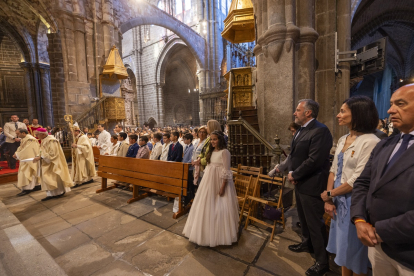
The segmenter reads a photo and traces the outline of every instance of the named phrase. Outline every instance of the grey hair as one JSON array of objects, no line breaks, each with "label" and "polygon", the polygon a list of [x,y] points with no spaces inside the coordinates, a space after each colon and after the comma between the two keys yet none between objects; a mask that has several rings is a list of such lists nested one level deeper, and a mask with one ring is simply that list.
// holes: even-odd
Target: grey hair
[{"label": "grey hair", "polygon": [[19,128],[20,129],[16,129],[21,133],[23,133],[28,134],[29,133],[27,129]]},{"label": "grey hair", "polygon": [[319,111],[319,104],[315,101],[311,99],[303,99],[299,101],[299,105],[301,102],[305,102],[304,106],[305,110],[305,111],[309,111],[313,112],[311,114],[312,118],[317,118]]}]

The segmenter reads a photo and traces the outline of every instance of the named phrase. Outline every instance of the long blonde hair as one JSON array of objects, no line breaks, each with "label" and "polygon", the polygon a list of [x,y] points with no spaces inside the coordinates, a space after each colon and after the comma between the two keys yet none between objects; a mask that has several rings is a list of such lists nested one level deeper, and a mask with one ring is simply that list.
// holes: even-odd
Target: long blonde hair
[{"label": "long blonde hair", "polygon": [[210,133],[209,134],[213,133],[215,131],[221,131],[221,127],[219,122],[215,120],[209,120],[207,123],[207,128]]}]

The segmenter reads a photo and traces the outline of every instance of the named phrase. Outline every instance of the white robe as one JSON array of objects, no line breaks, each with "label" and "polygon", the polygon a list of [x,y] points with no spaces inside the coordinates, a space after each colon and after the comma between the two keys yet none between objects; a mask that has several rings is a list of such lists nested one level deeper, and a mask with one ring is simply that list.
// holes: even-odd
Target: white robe
[{"label": "white robe", "polygon": [[110,133],[105,130],[104,130],[99,134],[98,139],[98,146],[100,146],[100,154],[103,155],[105,154],[112,143],[111,142],[111,137]]}]

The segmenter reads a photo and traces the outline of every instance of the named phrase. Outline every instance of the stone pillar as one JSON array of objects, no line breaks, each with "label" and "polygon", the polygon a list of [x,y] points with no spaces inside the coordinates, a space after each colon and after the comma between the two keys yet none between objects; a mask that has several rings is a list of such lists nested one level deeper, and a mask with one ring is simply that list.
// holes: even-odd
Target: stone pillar
[{"label": "stone pillar", "polygon": [[[340,52],[347,51],[351,51],[351,0],[337,0],[337,22],[338,44],[338,48]],[[338,65],[339,72],[336,79],[336,102],[335,109],[336,113],[338,113],[343,101],[350,96],[350,62],[343,62]],[[348,130],[344,127],[336,129],[333,134],[336,142],[341,136],[346,134]]]},{"label": "stone pillar", "polygon": [[103,11],[102,18],[103,33],[104,39],[104,47],[105,57],[107,58],[111,49],[114,44],[115,46],[114,32],[114,28],[112,24],[113,20],[113,0],[103,0],[102,3],[102,13]]},{"label": "stone pillar", "polygon": [[65,44],[61,46],[65,47],[67,55],[66,54],[67,60],[67,73],[68,77],[67,81],[77,81],[78,79],[77,65],[76,56],[76,50],[74,28],[74,18],[68,15],[64,15],[64,34]]},{"label": "stone pillar", "polygon": [[78,19],[73,20],[75,21],[75,30],[74,35],[76,54],[77,76],[78,81],[86,83],[88,80],[88,72],[86,64],[86,60],[85,29],[85,24]]},{"label": "stone pillar", "polygon": [[298,25],[300,29],[300,41],[298,55],[298,67],[297,90],[298,92],[296,100],[305,99],[315,99],[315,43],[319,36],[315,29],[314,22],[315,4],[314,0],[298,0]]},{"label": "stone pillar", "polygon": [[42,108],[43,120],[42,122],[44,126],[48,125],[52,126],[54,125],[53,114],[52,99],[50,83],[50,66],[45,64],[37,64],[38,69],[40,73],[41,94],[42,104]]},{"label": "stone pillar", "polygon": [[[198,76],[199,84],[199,93],[201,94],[206,93],[206,79],[207,81],[206,74],[207,76],[206,71],[205,69],[199,69],[197,76]],[[200,108],[199,111],[199,115],[200,123],[203,124],[205,115],[203,111],[204,111],[203,106],[203,101],[200,96],[199,100],[199,104]]]},{"label": "stone pillar", "polygon": [[64,71],[62,50],[61,39],[58,33],[47,34],[49,42],[48,50],[50,61],[50,70],[51,90],[53,110],[53,114],[54,122],[56,126],[62,126],[66,124],[64,120],[64,116],[66,113],[66,105],[64,85],[65,79]]},{"label": "stone pillar", "polygon": [[20,67],[24,70],[24,76],[26,88],[27,97],[28,109],[28,117],[30,121],[35,118],[38,118],[37,98],[34,90],[33,81],[33,74],[32,69],[30,64],[25,62],[19,63]]},{"label": "stone pillar", "polygon": [[163,93],[163,89],[165,84],[157,84],[157,118],[157,125],[163,127],[164,127],[164,122],[165,122],[164,118],[165,114],[164,106]]}]

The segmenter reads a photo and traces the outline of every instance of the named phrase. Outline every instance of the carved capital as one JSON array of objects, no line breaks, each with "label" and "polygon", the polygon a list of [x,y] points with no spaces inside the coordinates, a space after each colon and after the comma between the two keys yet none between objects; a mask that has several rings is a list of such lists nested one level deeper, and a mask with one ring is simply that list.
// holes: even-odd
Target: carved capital
[{"label": "carved capital", "polygon": [[283,47],[285,43],[285,41],[283,40],[281,41],[274,41],[268,44],[267,47],[268,54],[270,55],[275,63],[279,63],[278,62],[283,51]]},{"label": "carved capital", "polygon": [[319,36],[315,29],[307,27],[304,27],[300,28],[300,42],[303,43],[315,43]]},{"label": "carved capital", "polygon": [[289,53],[292,48],[293,44],[298,42],[300,38],[300,30],[297,26],[292,23],[288,23],[287,25],[286,40],[285,47],[287,52]]},{"label": "carved capital", "polygon": [[268,30],[266,32],[264,36],[265,43],[267,44],[264,48],[264,53],[266,57],[268,57],[269,53],[275,63],[277,63],[279,60],[283,50],[283,46],[285,42],[286,38],[287,27],[285,25],[279,24],[275,24],[271,26],[270,26]]},{"label": "carved capital", "polygon": [[253,51],[256,57],[263,53],[263,50],[261,45],[257,44],[254,48]]}]

